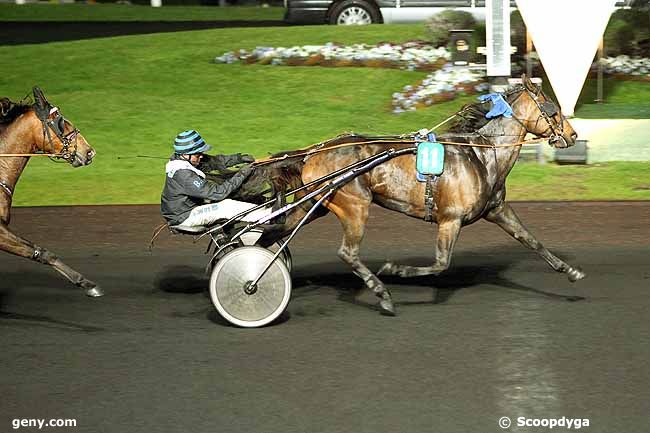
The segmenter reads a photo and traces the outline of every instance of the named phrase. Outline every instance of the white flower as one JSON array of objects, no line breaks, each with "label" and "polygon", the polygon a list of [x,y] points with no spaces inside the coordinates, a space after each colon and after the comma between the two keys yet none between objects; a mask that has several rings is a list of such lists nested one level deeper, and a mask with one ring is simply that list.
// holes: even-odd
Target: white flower
[{"label": "white flower", "polygon": [[646,58],[633,58],[625,55],[621,55],[616,57],[609,57],[601,59],[600,63],[606,73],[618,73],[637,76],[642,75],[646,75],[650,70],[650,59]]}]

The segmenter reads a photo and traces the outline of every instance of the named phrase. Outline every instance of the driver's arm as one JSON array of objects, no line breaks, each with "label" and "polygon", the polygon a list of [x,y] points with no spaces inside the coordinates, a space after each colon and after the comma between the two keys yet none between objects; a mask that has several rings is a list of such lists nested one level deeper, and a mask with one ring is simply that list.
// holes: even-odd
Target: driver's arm
[{"label": "driver's arm", "polygon": [[246,178],[243,173],[239,173],[219,184],[202,178],[188,170],[183,176],[179,176],[178,180],[181,184],[184,191],[188,196],[215,201],[219,201],[223,200],[240,187]]},{"label": "driver's arm", "polygon": [[226,168],[246,162],[251,162],[251,160],[240,153],[228,155],[204,155],[198,168],[205,172],[216,171],[224,171]]}]

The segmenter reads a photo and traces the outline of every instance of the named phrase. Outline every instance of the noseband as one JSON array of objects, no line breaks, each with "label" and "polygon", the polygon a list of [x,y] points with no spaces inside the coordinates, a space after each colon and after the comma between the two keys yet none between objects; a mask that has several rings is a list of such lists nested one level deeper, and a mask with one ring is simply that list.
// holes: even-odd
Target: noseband
[{"label": "noseband", "polygon": [[[45,110],[36,110],[37,116],[41,122],[43,127],[43,138],[47,137],[54,159],[62,159],[72,164],[74,161],[77,150],[77,138],[80,131],[76,128],[66,134],[64,132],[66,119],[61,114],[57,107],[52,107],[49,111]],[[60,152],[56,154],[52,137],[50,133],[50,128],[62,144],[62,148]]]}]

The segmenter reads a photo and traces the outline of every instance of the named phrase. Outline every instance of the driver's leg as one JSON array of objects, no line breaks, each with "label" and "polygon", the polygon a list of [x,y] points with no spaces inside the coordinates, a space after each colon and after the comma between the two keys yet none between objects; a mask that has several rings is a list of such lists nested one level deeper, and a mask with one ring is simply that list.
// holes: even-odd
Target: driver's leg
[{"label": "driver's leg", "polygon": [[[187,219],[180,224],[182,226],[208,226],[219,220],[226,220],[236,215],[251,209],[257,205],[251,203],[228,199],[226,199],[217,203],[213,203],[199,206],[193,209]],[[254,222],[267,215],[272,211],[270,207],[261,209],[251,212],[240,219],[247,222]]]}]

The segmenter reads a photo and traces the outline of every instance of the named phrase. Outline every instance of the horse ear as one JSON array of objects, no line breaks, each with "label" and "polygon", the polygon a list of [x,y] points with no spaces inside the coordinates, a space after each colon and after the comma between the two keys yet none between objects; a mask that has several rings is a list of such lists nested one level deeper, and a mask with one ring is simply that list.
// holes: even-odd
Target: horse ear
[{"label": "horse ear", "polygon": [[537,91],[537,89],[535,85],[529,78],[526,74],[522,74],[522,84],[529,90],[535,92]]},{"label": "horse ear", "polygon": [[48,108],[49,104],[42,91],[38,86],[34,86],[33,89],[33,93],[36,106],[42,109]]}]

